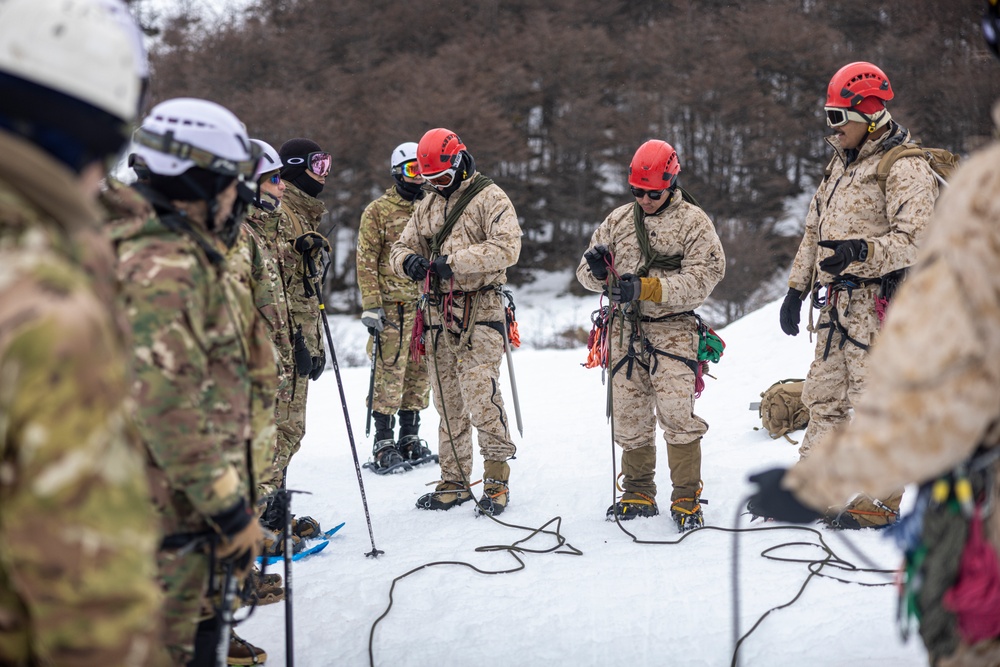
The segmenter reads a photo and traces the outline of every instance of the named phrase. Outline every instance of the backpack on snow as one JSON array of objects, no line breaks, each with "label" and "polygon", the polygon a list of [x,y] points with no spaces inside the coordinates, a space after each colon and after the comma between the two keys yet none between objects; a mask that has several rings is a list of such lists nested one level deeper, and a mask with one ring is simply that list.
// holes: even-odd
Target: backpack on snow
[{"label": "backpack on snow", "polygon": [[772,384],[767,390],[761,393],[761,400],[758,409],[763,428],[767,430],[772,439],[783,437],[793,444],[799,444],[790,438],[787,433],[804,428],[809,422],[809,411],[804,405],[801,397],[804,384],[804,379],[785,379]]},{"label": "backpack on snow", "polygon": [[928,148],[922,147],[919,141],[911,141],[896,146],[888,150],[880,160],[876,170],[877,178],[881,192],[885,194],[888,175],[892,165],[901,157],[919,156],[926,160],[931,169],[942,184],[946,184],[959,165],[960,157],[943,148]]}]

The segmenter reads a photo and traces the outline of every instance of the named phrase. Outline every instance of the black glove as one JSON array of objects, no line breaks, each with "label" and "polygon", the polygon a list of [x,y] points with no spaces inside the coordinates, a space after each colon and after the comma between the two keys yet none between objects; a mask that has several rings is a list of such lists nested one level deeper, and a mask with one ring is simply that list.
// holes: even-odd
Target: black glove
[{"label": "black glove", "polygon": [[325,369],[326,359],[324,350],[320,350],[320,355],[311,357],[311,371],[309,375],[310,379],[314,381],[320,377]]},{"label": "black glove", "polygon": [[441,278],[446,280],[452,277],[454,273],[450,266],[447,263],[448,255],[441,255],[432,262],[430,266],[430,271]]},{"label": "black glove", "polygon": [[790,287],[780,308],[780,325],[783,332],[790,336],[796,336],[799,332],[799,328],[802,291]]},{"label": "black glove", "polygon": [[296,372],[299,377],[308,377],[312,371],[312,358],[305,344],[301,326],[300,324],[293,336],[293,355],[295,363]]},{"label": "black glove", "polygon": [[316,252],[322,250],[330,251],[331,247],[327,239],[318,233],[313,231],[309,231],[296,238],[293,243],[293,247],[298,253],[303,254]]},{"label": "black glove", "polygon": [[864,239],[852,239],[841,241],[820,241],[818,245],[822,247],[832,249],[835,254],[822,260],[819,264],[820,269],[833,275],[839,275],[853,262],[863,262],[867,259],[868,245]]},{"label": "black glove", "polygon": [[[621,274],[618,284],[610,288],[610,297],[611,301],[621,303],[628,303],[638,299],[641,289],[641,278],[631,273]],[[607,287],[604,292],[608,294]]]},{"label": "black glove", "polygon": [[799,502],[792,493],[782,488],[781,483],[788,470],[784,468],[776,468],[750,476],[749,481],[758,485],[756,492],[751,497],[747,505],[748,510],[756,516],[773,519],[790,523],[810,523],[820,518],[822,514]]},{"label": "black glove", "polygon": [[598,245],[584,253],[584,257],[587,262],[592,275],[598,280],[603,281],[607,279],[608,273],[607,258],[610,254],[607,247],[603,245]]},{"label": "black glove", "polygon": [[424,280],[430,265],[427,259],[415,253],[407,256],[403,262],[403,268],[406,275],[415,281],[419,282]]}]

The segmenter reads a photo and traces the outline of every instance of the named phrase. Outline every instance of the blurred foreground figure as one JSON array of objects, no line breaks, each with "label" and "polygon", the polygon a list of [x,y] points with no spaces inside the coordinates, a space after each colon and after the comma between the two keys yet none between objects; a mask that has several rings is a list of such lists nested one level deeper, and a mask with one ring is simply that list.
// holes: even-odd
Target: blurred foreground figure
[{"label": "blurred foreground figure", "polygon": [[125,144],[127,129],[138,113],[148,69],[138,31],[123,4],[107,0],[10,0],[0,4],[0,665],[77,667],[165,665],[159,642],[160,598],[156,581],[155,550],[159,535],[139,450],[128,426],[127,340],[114,308],[114,259],[101,230],[96,200],[105,165]]}]

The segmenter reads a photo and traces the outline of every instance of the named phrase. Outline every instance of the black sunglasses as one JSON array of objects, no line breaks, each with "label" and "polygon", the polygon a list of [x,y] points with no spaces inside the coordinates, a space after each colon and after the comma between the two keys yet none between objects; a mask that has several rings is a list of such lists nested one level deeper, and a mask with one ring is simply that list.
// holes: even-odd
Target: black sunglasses
[{"label": "black sunglasses", "polygon": [[666,189],[656,190],[645,190],[631,186],[630,187],[631,192],[637,199],[641,199],[644,196],[648,195],[651,200],[656,201],[662,197]]}]

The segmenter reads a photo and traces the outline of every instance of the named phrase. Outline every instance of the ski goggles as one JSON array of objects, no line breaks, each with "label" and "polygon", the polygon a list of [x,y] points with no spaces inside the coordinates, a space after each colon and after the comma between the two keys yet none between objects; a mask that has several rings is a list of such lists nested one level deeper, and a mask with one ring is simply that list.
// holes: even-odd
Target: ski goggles
[{"label": "ski goggles", "polygon": [[656,190],[644,190],[630,185],[630,190],[634,197],[641,200],[644,196],[648,196],[653,201],[658,201],[663,195],[666,189]]},{"label": "ski goggles", "polygon": [[437,188],[448,188],[453,182],[456,175],[456,169],[452,168],[436,174],[424,175],[424,178],[426,182]]},{"label": "ski goggles", "polygon": [[257,144],[250,143],[247,147],[249,158],[245,160],[236,160],[216,155],[209,151],[175,139],[172,132],[160,135],[141,127],[133,133],[133,141],[137,144],[182,160],[189,160],[196,166],[211,172],[248,181],[254,181],[263,151]]},{"label": "ski goggles", "polygon": [[404,176],[408,178],[414,179],[420,176],[418,164],[416,161],[411,161],[395,167],[393,173]]},{"label": "ski goggles", "polygon": [[854,121],[868,123],[868,119],[858,112],[853,111],[845,108],[837,107],[825,107],[826,119],[828,126],[832,128],[844,126],[850,121]]},{"label": "ski goggles", "polygon": [[305,164],[308,170],[317,176],[324,177],[330,174],[332,163],[332,157],[330,153],[326,152],[313,152],[304,157],[292,157],[284,160],[284,165],[301,165]]}]

